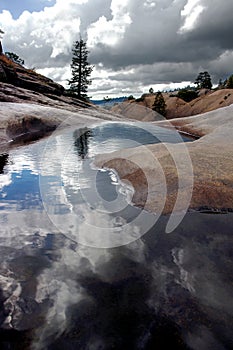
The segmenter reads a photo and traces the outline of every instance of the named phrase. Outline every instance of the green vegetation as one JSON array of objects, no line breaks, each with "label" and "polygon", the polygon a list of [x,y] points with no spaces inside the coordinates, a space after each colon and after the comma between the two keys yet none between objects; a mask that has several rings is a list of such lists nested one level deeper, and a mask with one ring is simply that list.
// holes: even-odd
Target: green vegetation
[{"label": "green vegetation", "polygon": [[129,95],[131,96],[128,96],[127,100],[134,100],[135,99],[133,95]]},{"label": "green vegetation", "polygon": [[220,79],[217,87],[216,90],[223,89],[233,89],[233,74],[231,75],[226,79],[224,81],[221,79]]},{"label": "green vegetation", "polygon": [[186,102],[189,102],[197,98],[198,96],[198,92],[192,89],[193,90],[191,90],[187,88],[182,88],[184,89],[179,90],[176,96],[179,98],[180,98]]},{"label": "green vegetation", "polygon": [[226,88],[231,89],[233,89],[233,74],[227,79],[226,84]]},{"label": "green vegetation", "polygon": [[108,102],[112,100],[112,98],[110,98],[107,96],[102,99],[107,102]]},{"label": "green vegetation", "polygon": [[87,92],[88,86],[93,82],[89,78],[94,67],[88,63],[88,55],[89,51],[87,50],[86,43],[81,38],[80,41],[76,41],[73,46],[72,53],[73,54],[71,66],[72,74],[72,78],[68,83],[70,86],[69,92],[71,94],[79,99],[87,100]]},{"label": "green vegetation", "polygon": [[204,72],[200,72],[197,77],[194,83],[197,85],[197,89],[210,89],[212,88],[212,84],[210,74],[206,71]]},{"label": "green vegetation", "polygon": [[18,64],[23,65],[24,65],[24,60],[22,59],[16,54],[12,52],[5,52],[5,54],[9,59]]},{"label": "green vegetation", "polygon": [[3,35],[4,33],[0,28],[0,54],[4,53],[3,52],[1,41],[2,37],[2,33]]},{"label": "green vegetation", "polygon": [[152,108],[153,110],[164,116],[166,115],[166,104],[163,96],[161,92],[159,91],[158,91],[155,96],[155,98]]}]

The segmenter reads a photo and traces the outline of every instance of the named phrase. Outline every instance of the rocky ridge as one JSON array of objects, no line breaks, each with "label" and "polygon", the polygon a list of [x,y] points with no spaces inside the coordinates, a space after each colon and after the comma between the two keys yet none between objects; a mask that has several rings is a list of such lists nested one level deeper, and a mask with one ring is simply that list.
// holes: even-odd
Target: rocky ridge
[{"label": "rocky ridge", "polygon": [[15,63],[2,53],[0,56],[0,102],[30,103],[44,105],[74,111],[81,107],[90,107],[90,104],[71,97],[66,94],[64,87],[50,79],[30,69],[28,69],[19,64]]},{"label": "rocky ridge", "polygon": [[[208,112],[209,111],[228,106],[233,104],[233,89],[222,89],[220,90],[213,91],[205,90],[201,90],[198,97],[190,102],[186,102],[178,97],[174,94],[168,93],[163,93],[164,98],[167,106],[166,109],[166,118],[169,119],[185,117],[199,114]],[[152,111],[152,106],[154,102],[155,96],[154,94],[147,94],[141,98],[139,102],[134,100],[126,101],[113,107],[111,110],[114,113],[120,114],[125,117],[140,120],[146,122],[149,114],[151,118],[147,121],[153,121],[159,120],[155,112]],[[155,113],[151,116],[152,112]]]}]

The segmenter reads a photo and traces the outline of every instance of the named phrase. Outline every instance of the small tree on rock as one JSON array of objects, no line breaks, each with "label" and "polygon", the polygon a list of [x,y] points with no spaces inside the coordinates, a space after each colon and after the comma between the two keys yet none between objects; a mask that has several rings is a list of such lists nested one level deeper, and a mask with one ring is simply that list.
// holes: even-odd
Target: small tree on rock
[{"label": "small tree on rock", "polygon": [[12,52],[5,52],[5,55],[14,62],[21,65],[24,65],[24,60],[22,59],[16,54]]},{"label": "small tree on rock", "polygon": [[233,89],[233,75],[231,75],[227,80],[226,84],[226,88],[229,89]]},{"label": "small tree on rock", "polygon": [[4,33],[0,28],[0,54],[4,53],[3,52],[1,41],[2,37],[2,33],[3,35]]},{"label": "small tree on rock", "polygon": [[88,95],[86,95],[88,87],[92,82],[89,78],[94,67],[88,63],[88,55],[89,51],[87,50],[86,43],[81,39],[75,42],[72,51],[73,56],[72,57],[71,69],[72,71],[72,78],[68,83],[70,86],[70,92],[77,96],[77,98],[82,99],[86,99]]},{"label": "small tree on rock", "polygon": [[210,89],[212,88],[212,84],[210,74],[206,71],[204,72],[200,72],[197,77],[194,83],[196,84],[198,89]]},{"label": "small tree on rock", "polygon": [[155,111],[164,116],[166,115],[166,104],[163,96],[161,92],[160,91],[156,93],[154,102],[152,108]]}]

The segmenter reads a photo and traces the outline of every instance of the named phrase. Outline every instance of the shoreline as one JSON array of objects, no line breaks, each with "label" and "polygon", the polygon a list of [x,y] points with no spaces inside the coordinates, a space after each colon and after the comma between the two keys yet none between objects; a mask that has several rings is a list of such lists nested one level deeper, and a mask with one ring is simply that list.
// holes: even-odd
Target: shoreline
[{"label": "shoreline", "polygon": [[[165,214],[172,213],[174,209],[178,212],[184,210],[194,210],[198,208],[211,208],[212,212],[226,209],[227,207],[230,212],[233,207],[233,159],[232,155],[233,143],[232,133],[233,127],[233,105],[196,116],[169,120],[169,122],[181,131],[200,136],[195,141],[182,144],[175,144],[171,146],[164,144],[147,145],[147,151],[141,147],[126,149],[108,154],[100,155],[96,156],[95,165],[101,168],[105,167],[110,168],[115,170],[122,181],[128,182],[134,187],[135,193],[132,200],[133,204],[155,213],[163,207],[162,212]],[[160,164],[166,181],[167,191],[166,195],[161,186],[161,182],[155,180],[162,176],[156,163]],[[177,176],[177,170],[173,157],[180,162],[179,176]],[[187,152],[191,162],[190,164],[188,159],[186,163],[181,160],[185,157],[187,158]],[[153,122],[153,125],[163,126],[164,122]],[[151,155],[154,157],[154,164],[152,164]]]},{"label": "shoreline", "polygon": [[[232,155],[233,143],[232,133],[233,129],[233,105],[226,107],[199,115],[165,121],[152,122],[152,125],[164,127],[171,124],[179,133],[194,138],[193,142],[173,144],[152,144],[135,148],[120,150],[109,154],[97,155],[94,161],[95,166],[110,168],[117,172],[120,179],[133,187],[135,192],[132,200],[135,205],[155,213],[163,206],[162,213],[171,213],[174,209],[177,211],[186,209],[209,208],[213,211],[228,208],[233,209],[233,159]],[[0,152],[5,154],[13,147],[23,145],[49,135],[66,127],[74,126],[78,128],[108,121],[133,123],[132,121],[106,113],[102,110],[82,109],[76,113],[60,109],[30,104],[8,103],[0,103],[0,114],[5,117],[2,120]],[[164,176],[167,188],[166,197],[162,188],[163,176]],[[156,161],[160,164],[163,174],[159,170]],[[178,163],[178,174],[176,167]]]}]

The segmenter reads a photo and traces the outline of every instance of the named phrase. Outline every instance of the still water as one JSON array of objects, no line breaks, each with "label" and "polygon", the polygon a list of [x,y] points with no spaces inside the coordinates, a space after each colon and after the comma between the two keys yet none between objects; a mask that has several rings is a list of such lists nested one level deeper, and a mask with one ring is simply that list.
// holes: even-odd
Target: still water
[{"label": "still water", "polygon": [[110,170],[99,170],[92,167],[92,160],[96,154],[107,153],[122,148],[157,142],[182,142],[180,136],[173,131],[141,124],[106,123],[95,127],[76,130],[69,129],[33,144],[15,149],[6,154],[0,156],[0,251],[0,349],[46,349],[50,350],[69,349],[93,350],[108,349],[233,349],[233,295],[232,285],[233,267],[232,263],[233,251],[232,229],[233,215],[229,213],[216,215],[195,213],[188,213],[180,225],[170,234],[164,233],[168,217],[162,216],[155,220],[155,216],[130,205],[133,190],[120,182],[116,174]]}]

